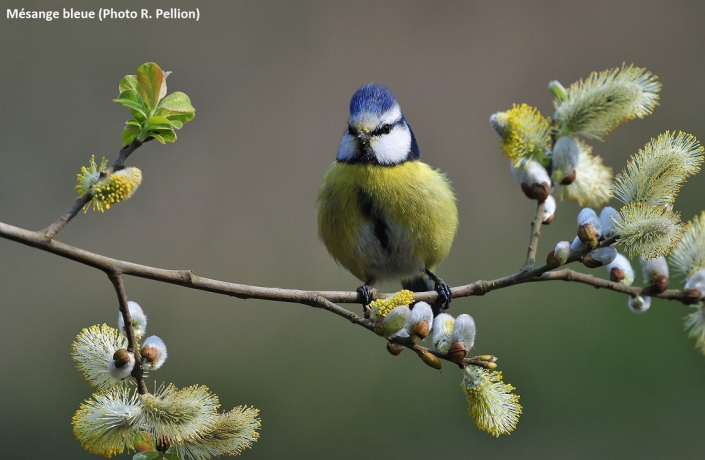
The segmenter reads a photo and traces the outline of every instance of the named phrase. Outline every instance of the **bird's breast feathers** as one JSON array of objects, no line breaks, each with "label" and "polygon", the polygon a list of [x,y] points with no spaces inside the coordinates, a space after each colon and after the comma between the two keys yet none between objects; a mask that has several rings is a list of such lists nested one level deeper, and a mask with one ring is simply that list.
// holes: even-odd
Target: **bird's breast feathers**
[{"label": "bird's breast feathers", "polygon": [[458,224],[454,195],[445,176],[421,161],[408,161],[392,166],[364,164],[348,164],[336,161],[327,172],[318,195],[318,220],[319,234],[331,255],[342,265],[364,282],[371,277],[378,279],[410,276],[424,268],[433,269],[449,252]]}]

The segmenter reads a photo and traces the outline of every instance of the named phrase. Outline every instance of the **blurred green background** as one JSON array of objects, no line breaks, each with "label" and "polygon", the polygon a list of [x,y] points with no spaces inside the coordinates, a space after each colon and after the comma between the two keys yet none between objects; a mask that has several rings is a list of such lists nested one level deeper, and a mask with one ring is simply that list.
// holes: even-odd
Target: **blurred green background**
[{"label": "blurred green background", "polygon": [[[644,143],[666,130],[683,130],[705,140],[703,2],[265,2],[110,1],[115,8],[200,8],[201,21],[0,20],[0,137],[0,221],[36,230],[54,221],[73,203],[75,175],[91,156],[116,158],[127,110],[113,103],[119,80],[149,60],[172,72],[168,88],[189,94],[198,112],[173,145],[146,144],[128,162],[143,169],[144,181],[136,196],[105,213],[80,214],[58,235],[58,240],[112,257],[164,268],[192,269],[198,275],[247,284],[317,290],[353,290],[359,282],[334,264],[317,238],[315,199],[320,180],[334,158],[345,124],[350,95],[360,85],[373,80],[392,88],[417,136],[424,160],[448,173],[458,196],[461,224],[452,252],[438,272],[452,286],[517,272],[523,262],[533,208],[514,182],[487,117],[523,101],[553,114],[548,82],[554,78],[567,85],[592,72],[632,63],[656,73],[665,87],[653,116],[627,123],[594,148],[617,173]],[[148,333],[162,336],[170,350],[166,366],[152,376],[177,385],[205,384],[218,394],[224,409],[244,403],[261,408],[262,436],[244,458],[482,458],[681,458],[702,456],[705,361],[681,329],[687,307],[658,300],[644,316],[630,314],[623,296],[577,284],[547,283],[519,286],[453,302],[452,314],[471,313],[478,326],[475,352],[497,354],[506,381],[517,387],[525,411],[514,434],[497,439],[478,430],[468,416],[459,371],[450,366],[434,372],[408,352],[394,358],[385,351],[385,341],[330,314],[300,305],[240,300],[127,277],[127,295],[144,307],[150,319]],[[101,272],[0,238],[0,370],[0,442],[3,458],[91,458],[72,436],[70,417],[93,391],[73,368],[69,345],[83,327],[117,320],[117,303],[111,285]],[[542,230],[539,260],[560,240],[573,239],[577,205],[561,203],[553,225]],[[695,176],[683,190],[675,205],[686,221],[704,208],[705,178]],[[99,9],[105,1],[3,1],[2,7]]]}]

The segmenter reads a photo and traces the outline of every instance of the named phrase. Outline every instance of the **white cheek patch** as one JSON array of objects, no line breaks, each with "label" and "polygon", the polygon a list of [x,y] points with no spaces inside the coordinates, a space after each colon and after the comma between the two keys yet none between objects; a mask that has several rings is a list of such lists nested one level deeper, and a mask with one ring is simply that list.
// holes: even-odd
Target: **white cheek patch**
[{"label": "white cheek patch", "polygon": [[382,164],[395,164],[403,162],[408,156],[411,146],[411,136],[409,130],[405,124],[395,126],[389,134],[385,134],[372,138],[370,145],[371,146],[378,161]]},{"label": "white cheek patch", "polygon": [[357,143],[355,139],[349,133],[345,133],[341,141],[337,155],[337,159],[341,161],[348,161],[352,160],[355,155],[357,148]]}]

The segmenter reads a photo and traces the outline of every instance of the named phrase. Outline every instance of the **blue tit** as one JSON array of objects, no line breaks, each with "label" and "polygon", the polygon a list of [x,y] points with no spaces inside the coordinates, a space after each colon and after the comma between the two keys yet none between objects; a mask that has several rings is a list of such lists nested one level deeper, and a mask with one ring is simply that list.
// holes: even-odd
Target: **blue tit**
[{"label": "blue tit", "polygon": [[452,297],[450,287],[434,274],[434,270],[449,253],[458,226],[458,219],[455,196],[445,175],[422,162],[416,139],[402,112],[394,95],[385,87],[370,83],[359,88],[351,98],[347,128],[342,138],[336,159],[325,175],[317,198],[319,236],[334,259],[364,283],[357,290],[361,302],[365,307],[372,299],[371,286],[378,281],[398,279],[404,288],[419,292],[434,289],[439,293],[434,312],[448,308]]}]

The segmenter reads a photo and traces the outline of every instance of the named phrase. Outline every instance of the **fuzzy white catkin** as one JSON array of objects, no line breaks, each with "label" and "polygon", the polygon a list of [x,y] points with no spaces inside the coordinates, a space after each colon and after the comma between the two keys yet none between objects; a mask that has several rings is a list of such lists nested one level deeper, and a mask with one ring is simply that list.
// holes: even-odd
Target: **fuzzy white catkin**
[{"label": "fuzzy white catkin", "polygon": [[618,253],[613,261],[605,266],[609,274],[613,268],[617,268],[621,270],[624,275],[624,279],[620,282],[626,285],[631,285],[634,280],[634,271],[629,260],[623,255]]},{"label": "fuzzy white catkin", "polygon": [[567,176],[577,169],[579,157],[579,149],[575,140],[569,136],[563,136],[558,139],[553,147],[551,164],[552,168],[552,179],[556,182],[560,182]]},{"label": "fuzzy white catkin", "polygon": [[[600,220],[602,228],[602,233],[604,237],[608,238],[614,235],[613,228],[615,221],[619,221],[620,219],[618,211],[612,207],[606,207],[601,210],[600,216]],[[610,218],[611,215],[614,219]]]},{"label": "fuzzy white catkin", "polygon": [[628,306],[630,310],[634,313],[639,314],[646,312],[650,307],[651,301],[651,297],[647,296],[638,296],[635,298],[629,297],[628,302]]},{"label": "fuzzy white catkin", "polygon": [[640,259],[640,264],[641,266],[644,283],[650,284],[652,280],[655,276],[663,275],[667,277],[669,276],[669,269],[667,261],[664,255],[653,259],[643,260]]},{"label": "fuzzy white catkin", "polygon": [[409,307],[405,305],[400,305],[391,310],[383,320],[383,324],[385,328],[384,336],[389,339],[395,336],[404,337],[408,337],[409,335],[405,328],[406,325],[411,314]]},{"label": "fuzzy white catkin", "polygon": [[411,311],[411,314],[407,323],[408,332],[410,332],[414,325],[420,321],[425,320],[429,323],[429,329],[433,324],[433,312],[431,306],[426,302],[421,301],[416,303]]},{"label": "fuzzy white catkin", "polygon": [[524,184],[531,185],[535,183],[540,184],[544,183],[549,184],[551,183],[547,172],[543,166],[535,160],[532,160],[523,165],[514,168],[514,164],[510,161],[510,169],[516,181],[520,184]]},{"label": "fuzzy white catkin", "polygon": [[121,380],[130,376],[135,364],[134,356],[131,354],[127,354],[129,362],[120,368],[116,367],[116,362],[113,358],[108,365],[108,373],[110,377],[116,380]]},{"label": "fuzzy white catkin", "polygon": [[[133,301],[128,301],[127,303],[129,312],[132,320],[133,328],[136,338],[140,339],[146,332],[147,321],[147,317],[138,303]],[[118,329],[122,334],[127,335],[124,320],[122,314],[118,312]]]},{"label": "fuzzy white catkin", "polygon": [[581,241],[578,236],[576,236],[570,246],[571,251],[577,251],[585,249],[589,243]]},{"label": "fuzzy white catkin", "polygon": [[433,344],[436,349],[442,352],[447,352],[452,342],[452,336],[454,325],[454,319],[450,314],[442,313],[435,317],[431,334],[431,339]]},{"label": "fuzzy white catkin", "polygon": [[475,322],[471,316],[467,314],[460,314],[455,320],[451,339],[452,343],[460,343],[468,352],[474,345],[476,330]]},{"label": "fuzzy white catkin", "polygon": [[151,347],[157,350],[157,354],[156,358],[154,362],[150,362],[143,358],[142,362],[145,367],[150,370],[155,370],[160,368],[164,363],[168,355],[167,351],[166,346],[163,340],[157,336],[149,336],[144,342],[141,347],[143,350],[147,347]]},{"label": "fuzzy white catkin", "polygon": [[592,258],[601,262],[606,265],[614,261],[618,253],[614,247],[609,246],[603,247],[592,250],[589,254]]},{"label": "fuzzy white catkin", "polygon": [[557,207],[555,198],[550,194],[544,202],[544,212],[542,218],[544,224],[551,219],[554,215]]},{"label": "fuzzy white catkin", "polygon": [[705,269],[701,269],[692,275],[687,281],[683,289],[696,289],[705,295]]},{"label": "fuzzy white catkin", "polygon": [[571,250],[571,244],[566,241],[561,241],[556,244],[554,251],[554,255],[561,258],[564,264],[566,262],[570,254]]}]

